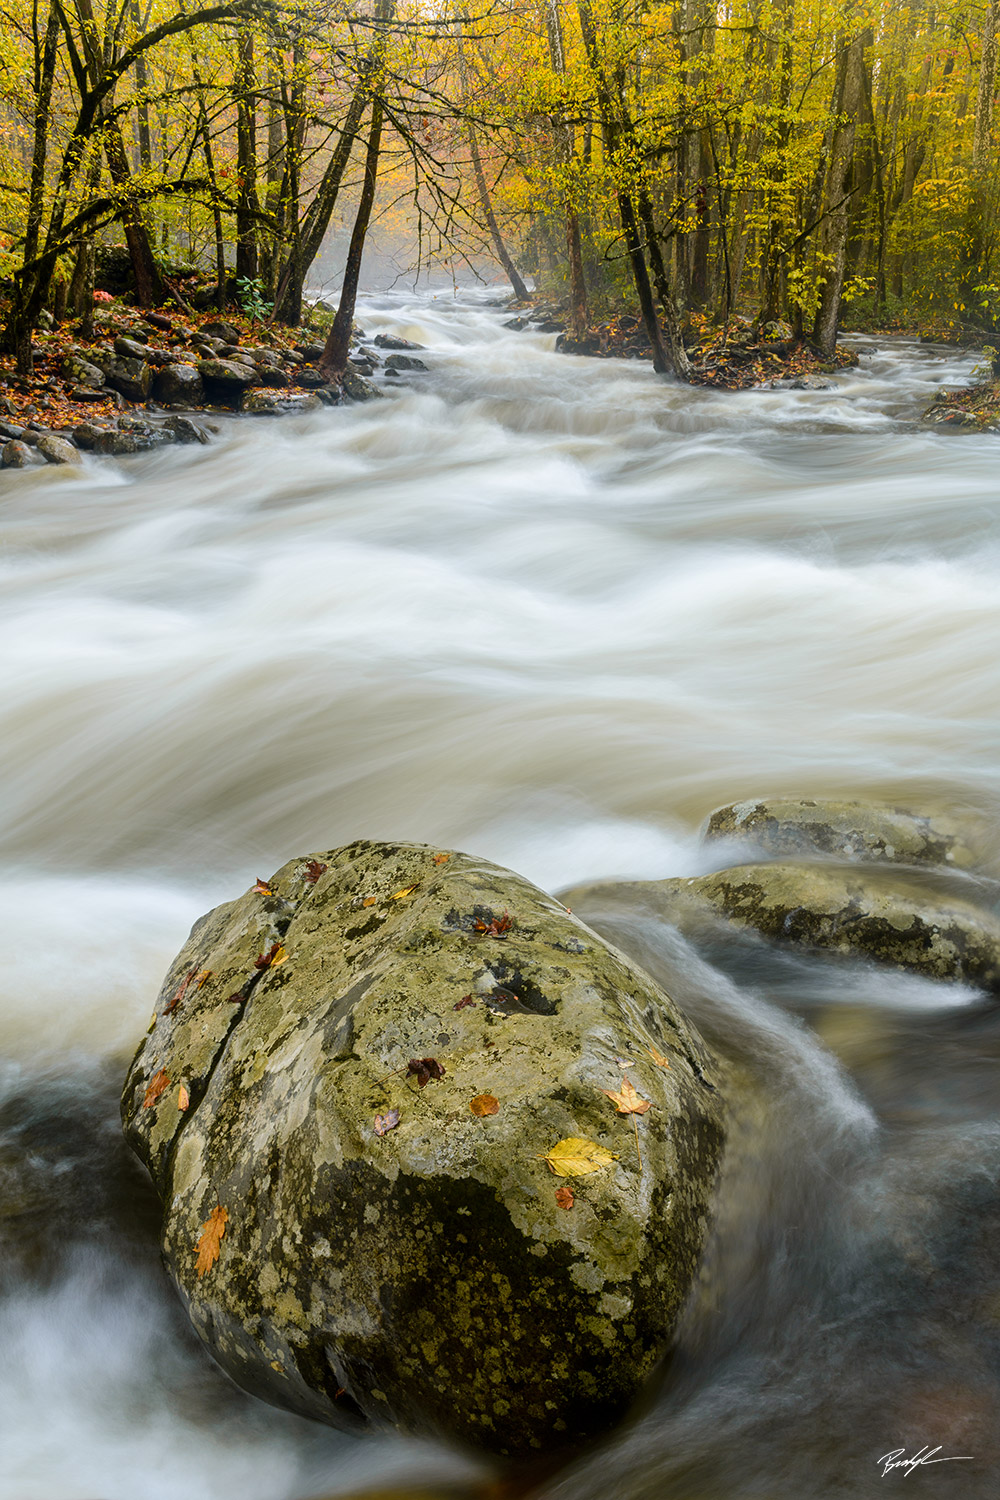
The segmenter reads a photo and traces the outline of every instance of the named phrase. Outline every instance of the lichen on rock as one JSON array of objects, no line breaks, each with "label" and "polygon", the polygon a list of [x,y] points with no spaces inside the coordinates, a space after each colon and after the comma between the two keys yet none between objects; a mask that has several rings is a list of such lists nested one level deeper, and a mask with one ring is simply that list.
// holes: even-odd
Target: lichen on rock
[{"label": "lichen on rock", "polygon": [[[486,861],[424,846],[360,843],[289,862],[273,878],[201,920],[173,965],[125,1084],[123,1112],[127,1139],[150,1168],[164,1201],[164,1256],[198,1331],[232,1377],[264,1398],[336,1424],[367,1423],[442,1434],[504,1454],[522,1455],[591,1436],[621,1416],[668,1344],[700,1256],[723,1129],[715,1063],[694,1031],[650,978],[532,884]],[[572,1136],[610,1152],[611,1162],[574,1179],[570,1209],[544,1156]],[[624,1071],[650,1107],[639,1120],[618,1114],[603,1090],[620,1089]],[[147,1108],[150,1083],[163,1071],[170,1083]],[[488,1093],[498,1106],[486,1115],[470,1107]],[[211,1224],[213,1261],[197,1249]]]}]

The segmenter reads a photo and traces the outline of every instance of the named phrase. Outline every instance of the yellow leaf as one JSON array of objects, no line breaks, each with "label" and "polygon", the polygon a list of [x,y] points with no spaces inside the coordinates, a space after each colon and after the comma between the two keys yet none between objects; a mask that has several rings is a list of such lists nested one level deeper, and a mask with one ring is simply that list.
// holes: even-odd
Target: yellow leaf
[{"label": "yellow leaf", "polygon": [[563,1177],[574,1177],[588,1175],[610,1164],[617,1157],[598,1144],[585,1138],[569,1137],[559,1142],[540,1158],[545,1161],[554,1174]]},{"label": "yellow leaf", "polygon": [[288,960],[289,955],[282,945],[278,944],[275,947],[274,955],[271,960],[270,967],[273,968],[279,966]]},{"label": "yellow leaf", "polygon": [[201,1234],[197,1244],[197,1255],[196,1270],[199,1280],[208,1272],[219,1258],[220,1248],[228,1219],[228,1211],[218,1204],[207,1221],[203,1224]]},{"label": "yellow leaf", "polygon": [[265,880],[258,878],[255,883],[254,887],[254,891],[261,894],[269,896],[273,894],[273,890]]},{"label": "yellow leaf", "polygon": [[399,890],[392,895],[390,899],[396,901],[401,900],[408,897],[418,888],[417,883]]},{"label": "yellow leaf", "polygon": [[654,1047],[646,1047],[646,1050],[654,1064],[660,1068],[669,1069],[670,1065],[666,1057]]},{"label": "yellow leaf", "polygon": [[651,1106],[651,1102],[642,1098],[635,1089],[627,1077],[623,1078],[621,1090],[616,1092],[604,1089],[600,1090],[615,1104],[618,1113],[622,1115],[633,1114],[637,1115],[645,1113]]},{"label": "yellow leaf", "polygon": [[189,1093],[186,1087],[182,1084],[179,1089],[177,1101],[177,1109],[182,1112],[188,1109],[190,1101]]}]

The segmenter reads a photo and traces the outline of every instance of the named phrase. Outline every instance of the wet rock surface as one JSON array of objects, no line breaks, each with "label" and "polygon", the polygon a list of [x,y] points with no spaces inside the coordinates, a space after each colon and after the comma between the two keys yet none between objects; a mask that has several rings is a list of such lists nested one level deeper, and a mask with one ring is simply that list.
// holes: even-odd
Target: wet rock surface
[{"label": "wet rock surface", "polygon": [[955,868],[969,868],[976,862],[968,830],[957,817],[924,815],[901,808],[872,805],[859,802],[798,799],[764,799],[730,804],[711,813],[704,828],[705,839],[744,842],[765,853],[779,857],[800,857],[810,855],[904,864],[950,865]]},{"label": "wet rock surface", "polygon": [[[169,973],[124,1088],[123,1117],[128,1141],[150,1168],[165,1204],[164,1257],[199,1333],[236,1381],[266,1399],[338,1425],[366,1423],[448,1435],[501,1453],[525,1454],[590,1437],[621,1416],[668,1343],[700,1254],[723,1128],[714,1062],[688,1023],[646,975],[530,883],[485,861],[424,846],[362,843],[289,862],[270,881],[200,919]],[[611,1154],[600,1169],[572,1179],[554,1176],[543,1158],[562,1140],[579,1137]],[[620,1116],[602,1090],[621,1088],[623,1065],[649,1108],[638,1123],[642,1162],[636,1154],[635,1116]]]}]

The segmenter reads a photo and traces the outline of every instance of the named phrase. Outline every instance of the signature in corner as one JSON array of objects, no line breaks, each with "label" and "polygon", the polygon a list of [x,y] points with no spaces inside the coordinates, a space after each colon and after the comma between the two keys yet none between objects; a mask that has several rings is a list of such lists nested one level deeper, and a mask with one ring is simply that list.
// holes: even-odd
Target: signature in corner
[{"label": "signature in corner", "polygon": [[956,1461],[972,1461],[972,1456],[959,1456],[935,1457],[942,1452],[940,1446],[932,1448],[923,1447],[911,1457],[906,1457],[904,1448],[898,1448],[881,1456],[877,1461],[882,1467],[882,1477],[886,1477],[889,1472],[896,1469],[904,1469],[909,1476],[916,1467],[936,1463]]}]

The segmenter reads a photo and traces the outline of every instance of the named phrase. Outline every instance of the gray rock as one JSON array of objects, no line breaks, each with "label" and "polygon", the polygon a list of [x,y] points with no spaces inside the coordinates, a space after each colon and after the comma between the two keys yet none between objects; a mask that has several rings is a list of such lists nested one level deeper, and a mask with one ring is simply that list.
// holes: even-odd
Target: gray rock
[{"label": "gray rock", "polygon": [[924,815],[900,808],[857,803],[802,799],[764,799],[727,805],[711,814],[703,831],[706,839],[744,842],[769,855],[795,858],[814,854],[838,858],[906,864],[929,864],[968,868],[976,862],[967,832],[958,819],[944,815]]},{"label": "gray rock", "polygon": [[73,430],[73,438],[77,446],[82,449],[88,450],[93,448],[95,441],[110,429],[87,422],[77,425]]},{"label": "gray rock", "polygon": [[153,384],[152,393],[156,400],[165,406],[197,407],[203,404],[205,399],[205,389],[201,374],[193,365],[177,362],[169,365],[158,371]]},{"label": "gray rock", "polygon": [[[359,843],[289,862],[267,884],[200,919],[169,973],[124,1087],[123,1116],[127,1140],[150,1168],[165,1204],[162,1251],[196,1329],[234,1380],[272,1402],[330,1422],[441,1433],[502,1453],[522,1454],[591,1437],[622,1415],[667,1345],[696,1271],[723,1131],[715,1065],[686,1020],[647,976],[528,882],[481,859],[420,846]],[[568,1180],[551,1174],[545,1155],[572,1137],[609,1153],[598,1170]],[[628,1054],[634,1087],[652,1105],[639,1123],[643,1163],[637,1157],[632,1116],[619,1116],[602,1090],[622,1088],[621,1054]],[[669,1055],[669,1071],[653,1064],[646,1048]],[[577,1199],[567,1210],[555,1194],[567,1186]]]},{"label": "gray rock", "polygon": [[220,340],[223,344],[234,345],[240,345],[241,335],[239,329],[227,322],[220,320],[203,323],[200,331],[203,337]]},{"label": "gray rock", "polygon": [[412,356],[396,353],[389,356],[385,362],[386,371],[402,372],[411,371],[426,371],[429,369],[424,362]]},{"label": "gray rock", "polygon": [[112,401],[116,395],[120,401],[120,394],[104,387],[96,388],[74,386],[70,392],[70,397],[73,401],[83,404],[104,404]]},{"label": "gray rock", "polygon": [[114,350],[120,357],[145,361],[149,355],[149,351],[146,345],[128,337],[119,336],[114,339]]},{"label": "gray rock", "polygon": [[45,459],[48,463],[56,465],[75,464],[80,464],[82,460],[80,453],[73,443],[58,435],[50,432],[40,434],[37,443],[37,450]]},{"label": "gray rock", "polygon": [[144,402],[149,398],[153,377],[152,367],[143,360],[101,352],[94,353],[93,361],[103,372],[106,384],[130,401],[138,403]]},{"label": "gray rock", "polygon": [[238,391],[258,382],[259,377],[256,371],[251,365],[229,360],[211,359],[199,361],[196,367],[198,373],[209,389],[220,386]]},{"label": "gray rock", "polygon": [[322,403],[318,395],[310,393],[282,393],[278,391],[260,389],[248,392],[244,398],[241,410],[248,415],[275,415],[302,414],[319,409]]},{"label": "gray rock", "polygon": [[184,416],[175,415],[169,417],[164,421],[163,426],[172,433],[176,441],[183,443],[196,443],[205,445],[210,442],[209,433],[202,427],[190,419]]},{"label": "gray rock", "polygon": [[257,365],[258,378],[261,385],[276,389],[286,388],[291,382],[291,376],[283,369]]},{"label": "gray rock", "polygon": [[703,877],[657,881],[593,883],[562,894],[572,908],[594,910],[597,904],[653,911],[690,936],[709,935],[719,921],[753,931],[779,944],[848,956],[861,956],[886,965],[939,979],[964,981],[989,989],[1000,989],[1000,920],[970,901],[905,883],[904,875],[870,866],[857,868],[778,862],[739,866]]},{"label": "gray rock", "polygon": [[23,441],[15,439],[7,442],[0,451],[3,467],[8,468],[24,468],[34,466],[39,462],[38,457],[30,446]]},{"label": "gray rock", "polygon": [[104,373],[97,365],[77,354],[71,353],[64,357],[61,364],[61,372],[65,378],[74,382],[82,387],[91,388],[101,387],[104,383]]},{"label": "gray rock", "polygon": [[355,371],[348,368],[344,374],[342,380],[342,387],[344,392],[352,401],[361,402],[380,398],[382,394],[376,386]]},{"label": "gray rock", "polygon": [[325,346],[320,343],[304,343],[296,346],[296,351],[302,360],[310,362],[314,362],[322,358]]},{"label": "gray rock", "polygon": [[4,422],[0,422],[0,439],[9,440],[19,440],[22,436],[24,431],[24,427],[16,424]]},{"label": "gray rock", "polygon": [[55,319],[52,313],[46,309],[42,309],[38,314],[36,319],[37,327],[43,331],[52,331],[55,327]]},{"label": "gray rock", "polygon": [[126,456],[150,451],[173,441],[173,434],[164,429],[145,431],[109,431],[102,433],[93,440],[92,451],[103,456]]},{"label": "gray rock", "polygon": [[374,339],[374,344],[380,348],[397,351],[413,351],[422,349],[424,346],[409,341],[399,336],[391,334],[377,334]]}]

